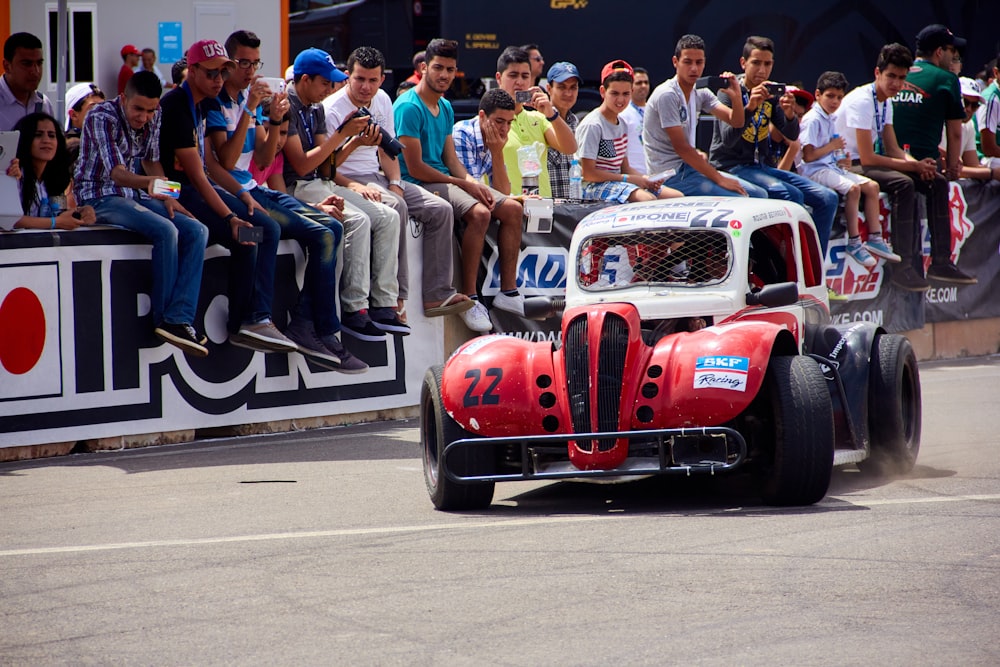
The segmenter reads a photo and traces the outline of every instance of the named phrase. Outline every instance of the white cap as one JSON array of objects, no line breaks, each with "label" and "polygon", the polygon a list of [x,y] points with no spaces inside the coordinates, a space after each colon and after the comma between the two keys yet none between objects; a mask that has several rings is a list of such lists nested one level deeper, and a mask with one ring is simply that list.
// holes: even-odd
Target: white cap
[{"label": "white cap", "polygon": [[284,73],[284,78],[286,82],[291,82],[294,78],[294,65],[289,65],[286,69]]},{"label": "white cap", "polygon": [[[88,82],[84,83],[79,83],[73,86],[66,91],[65,100],[65,106],[67,114],[66,131],[70,127],[68,115],[69,111],[84,99],[93,94],[102,92],[95,84]],[[101,94],[102,100],[104,97],[103,92]]]},{"label": "white cap", "polygon": [[968,77],[960,77],[960,81],[961,93],[963,97],[971,97],[982,101],[983,99],[982,95],[975,81]]}]

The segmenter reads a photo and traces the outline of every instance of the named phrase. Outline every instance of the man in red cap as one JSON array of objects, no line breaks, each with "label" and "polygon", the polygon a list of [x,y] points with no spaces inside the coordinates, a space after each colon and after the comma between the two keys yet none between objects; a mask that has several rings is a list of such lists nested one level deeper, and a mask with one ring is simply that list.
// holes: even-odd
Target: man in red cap
[{"label": "man in red cap", "polygon": [[679,191],[662,186],[662,179],[652,179],[643,174],[644,164],[638,169],[628,162],[628,125],[618,117],[630,104],[634,73],[632,67],[622,59],[607,63],[602,70],[600,91],[602,104],[582,120],[576,131],[578,154],[583,171],[583,199],[595,199],[621,203],[683,196]]},{"label": "man in red cap", "polygon": [[[181,183],[179,202],[209,229],[208,244],[222,244],[230,251],[229,312],[229,342],[238,346],[266,352],[288,352],[298,350],[297,345],[282,335],[271,320],[275,263],[280,228],[270,217],[254,215],[255,205],[248,205],[228,192],[213,185],[206,175],[204,162],[206,122],[209,111],[221,112],[217,98],[236,65],[221,44],[213,40],[201,40],[192,45],[187,53],[188,75],[184,83],[168,92],[161,100],[160,161],[167,179]],[[240,228],[261,228],[261,237],[256,242],[240,238]]]},{"label": "man in red cap", "polygon": [[120,51],[123,63],[118,76],[117,91],[120,96],[124,93],[126,85],[134,72],[140,61],[141,52],[134,44],[126,44]]}]

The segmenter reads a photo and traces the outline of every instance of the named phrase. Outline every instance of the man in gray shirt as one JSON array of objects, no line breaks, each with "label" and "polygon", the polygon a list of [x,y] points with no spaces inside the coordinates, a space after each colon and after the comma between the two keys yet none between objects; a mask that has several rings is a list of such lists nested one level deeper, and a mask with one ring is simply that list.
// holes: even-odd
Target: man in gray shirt
[{"label": "man in gray shirt", "polygon": [[663,185],[680,191],[687,195],[746,196],[767,198],[767,192],[762,188],[719,171],[709,163],[706,156],[695,148],[695,139],[698,117],[703,111],[735,127],[744,125],[744,112],[739,82],[728,71],[722,76],[728,79],[728,89],[734,100],[732,108],[722,105],[710,89],[695,87],[705,68],[705,43],[697,35],[683,35],[677,43],[673,60],[677,75],[656,88],[648,100],[643,127],[643,141],[648,169],[652,178],[673,170]]}]

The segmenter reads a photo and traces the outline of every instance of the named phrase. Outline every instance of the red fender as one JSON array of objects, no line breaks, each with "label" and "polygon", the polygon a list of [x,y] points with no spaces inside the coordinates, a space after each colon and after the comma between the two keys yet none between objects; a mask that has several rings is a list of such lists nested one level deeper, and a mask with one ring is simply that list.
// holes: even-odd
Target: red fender
[{"label": "red fender", "polygon": [[760,390],[776,338],[787,327],[769,322],[747,321],[710,327],[696,332],[676,334],[660,340],[653,351],[643,384],[651,385],[636,392],[633,428],[671,428],[720,425],[734,418],[746,409]]},{"label": "red fender", "polygon": [[442,399],[444,408],[453,419],[466,430],[476,435],[494,437],[545,433],[542,423],[547,411],[541,404],[554,403],[555,396],[542,396],[554,391],[556,380],[553,368],[552,343],[534,343],[513,337],[496,335],[476,338],[459,348],[446,363],[442,377]]}]

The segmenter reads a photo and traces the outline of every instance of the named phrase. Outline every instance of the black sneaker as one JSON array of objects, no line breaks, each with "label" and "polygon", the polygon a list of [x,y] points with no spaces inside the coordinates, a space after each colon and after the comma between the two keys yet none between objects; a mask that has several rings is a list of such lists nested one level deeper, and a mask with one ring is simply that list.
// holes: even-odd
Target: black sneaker
[{"label": "black sneaker", "polygon": [[925,292],[929,290],[930,286],[924,278],[909,264],[904,264],[899,266],[893,267],[891,281],[896,286],[906,291],[921,292]]},{"label": "black sneaker", "polygon": [[374,326],[382,331],[401,336],[409,335],[411,330],[409,326],[400,320],[395,309],[391,307],[377,307],[371,309],[370,316]]},{"label": "black sneaker", "polygon": [[375,342],[380,342],[385,340],[386,333],[375,325],[365,308],[361,310],[353,313],[344,312],[341,319],[341,327],[343,331],[360,340]]},{"label": "black sneaker", "polygon": [[199,336],[191,324],[177,324],[164,322],[154,329],[154,333],[163,341],[174,345],[194,357],[206,357],[209,351],[199,340]]},{"label": "black sneaker", "polygon": [[935,281],[948,283],[969,285],[978,283],[977,278],[966,273],[960,269],[952,262],[937,264],[932,263],[928,268],[927,273],[928,278]]}]

